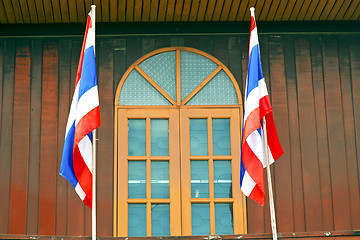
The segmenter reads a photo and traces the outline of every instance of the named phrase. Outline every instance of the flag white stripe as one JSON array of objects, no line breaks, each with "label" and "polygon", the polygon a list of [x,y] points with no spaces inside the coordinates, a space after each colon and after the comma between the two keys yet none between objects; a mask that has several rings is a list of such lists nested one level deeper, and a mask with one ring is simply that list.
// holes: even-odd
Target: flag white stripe
[{"label": "flag white stripe", "polygon": [[88,136],[86,135],[78,144],[79,150],[90,172],[92,173],[92,144]]},{"label": "flag white stripe", "polygon": [[75,125],[77,125],[80,120],[87,114],[92,110],[98,106],[99,106],[99,101],[98,96],[97,85],[96,85],[84,93],[79,100],[78,103],[76,115],[76,120]]},{"label": "flag white stripe", "polygon": [[83,200],[84,200],[86,196],[85,192],[83,190],[79,184],[80,183],[78,183],[75,188],[76,193],[78,194],[82,201]]},{"label": "flag white stripe", "polygon": [[242,187],[241,188],[243,192],[246,196],[249,196],[251,193],[256,184],[255,182],[248,173],[246,170],[243,178],[242,185]]}]

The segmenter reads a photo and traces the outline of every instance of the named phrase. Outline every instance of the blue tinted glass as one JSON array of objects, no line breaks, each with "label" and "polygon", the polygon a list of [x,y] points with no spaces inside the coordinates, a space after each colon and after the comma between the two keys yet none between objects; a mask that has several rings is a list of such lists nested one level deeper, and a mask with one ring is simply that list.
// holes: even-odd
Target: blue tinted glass
[{"label": "blue tinted glass", "polygon": [[128,204],[128,235],[129,237],[134,236],[140,237],[141,236],[146,236],[146,204]]},{"label": "blue tinted glass", "polygon": [[154,156],[169,156],[169,126],[168,119],[152,119],[151,122],[151,155]]},{"label": "blue tinted glass", "polygon": [[238,100],[236,91],[234,86],[231,80],[227,74],[222,69],[218,74],[205,85],[186,105],[234,105],[238,104]]},{"label": "blue tinted glass", "polygon": [[128,119],[128,155],[131,156],[145,156],[146,154],[146,124],[145,119]]},{"label": "blue tinted glass", "polygon": [[164,90],[174,99],[176,100],[176,51],[168,51],[170,52],[165,52],[157,54],[145,60],[138,66],[152,79]]},{"label": "blue tinted glass", "polygon": [[219,66],[215,62],[199,54],[185,51],[181,51],[180,61],[181,63],[181,100],[184,100],[199,84],[215,70]]},{"label": "blue tinted glass", "polygon": [[129,161],[128,164],[128,198],[135,199],[133,198],[140,199],[145,199],[146,197],[146,162],[144,161]]},{"label": "blue tinted glass", "polygon": [[207,119],[190,119],[190,155],[208,155],[208,140],[207,123]]},{"label": "blue tinted glass", "polygon": [[215,233],[219,235],[223,235],[230,234],[230,235],[234,234],[233,225],[233,208],[232,203],[215,203]]},{"label": "blue tinted glass", "polygon": [[208,198],[209,196],[209,178],[208,161],[200,160],[192,160],[191,163],[191,197],[194,198]]},{"label": "blue tinted glass", "polygon": [[213,137],[213,154],[216,155],[230,155],[231,153],[230,140],[230,119],[226,118],[228,119],[213,119],[212,121]]},{"label": "blue tinted glass", "polygon": [[215,198],[231,198],[232,196],[232,182],[231,161],[229,160],[217,160],[213,162],[214,166],[214,194]]},{"label": "blue tinted glass", "polygon": [[171,105],[171,103],[159,92],[136,70],[134,68],[128,76],[123,85],[120,94],[119,101],[119,105]]},{"label": "blue tinted glass", "polygon": [[151,164],[151,196],[152,198],[163,199],[168,199],[169,197],[169,162],[167,161],[152,161]]},{"label": "blue tinted glass", "polygon": [[170,209],[169,204],[152,204],[151,215],[152,213],[152,236],[170,236]]},{"label": "blue tinted glass", "polygon": [[210,218],[209,203],[192,203],[192,235],[209,235],[210,233]]}]

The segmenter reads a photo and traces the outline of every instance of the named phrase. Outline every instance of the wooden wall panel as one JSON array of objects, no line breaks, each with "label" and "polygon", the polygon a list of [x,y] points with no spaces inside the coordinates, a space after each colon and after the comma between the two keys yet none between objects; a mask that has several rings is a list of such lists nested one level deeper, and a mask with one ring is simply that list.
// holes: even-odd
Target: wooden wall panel
[{"label": "wooden wall panel", "polygon": [[[59,90],[58,117],[59,121],[58,123],[57,160],[57,171],[59,173],[62,156],[62,152],[65,135],[65,131],[71,102],[70,87],[70,83],[69,79],[71,79],[70,75],[71,67],[71,56],[72,44],[71,40],[59,40],[59,49],[66,49],[69,51],[59,51]],[[56,195],[57,199],[56,212],[56,234],[65,236],[67,233],[67,195],[68,183],[65,178],[61,177],[57,177],[57,191]]]},{"label": "wooden wall panel", "polygon": [[333,217],[331,187],[331,181],[329,161],[328,138],[327,133],[326,110],[325,106],[326,104],[324,96],[323,69],[322,60],[321,37],[317,36],[310,39],[310,49],[311,57],[314,99],[316,115],[316,124],[317,146],[318,150],[319,172],[320,183],[321,187],[320,191],[321,195],[321,205],[322,213],[323,229],[333,229],[333,224],[334,220]]},{"label": "wooden wall panel", "polygon": [[14,65],[15,59],[15,40],[6,40],[4,44],[4,52],[3,79],[2,83],[3,85],[2,100],[1,127],[0,150],[1,157],[0,158],[0,190],[1,194],[0,203],[0,212],[3,214],[0,214],[0,231],[4,233],[8,233],[9,219],[10,192],[11,186],[10,178],[11,166],[12,143],[13,113],[13,107],[14,101],[13,97],[14,87],[14,73],[15,69]]},{"label": "wooden wall panel", "polygon": [[26,232],[26,222],[27,204],[28,182],[28,170],[29,148],[30,101],[30,71],[31,67],[30,62],[30,50],[29,41],[17,41],[16,52],[15,70],[14,89],[14,102],[12,143],[11,180],[9,218],[9,234],[20,234]]},{"label": "wooden wall panel", "polygon": [[[303,183],[301,161],[300,135],[299,122],[299,114],[297,100],[297,89],[295,55],[295,50],[294,37],[287,36],[283,39],[284,51],[284,62],[286,81],[287,92],[288,112],[289,129],[288,133],[290,142],[288,152],[291,165],[291,178],[292,192],[293,214],[293,223],[294,227],[293,231],[300,232],[305,232],[305,221],[303,191]],[[280,132],[282,126],[278,126]]]},{"label": "wooden wall panel", "polygon": [[58,114],[58,42],[54,41],[46,41],[43,46],[43,70],[42,74],[43,78],[42,89],[42,101],[41,124],[40,164],[39,193],[39,212],[38,235],[55,235],[56,225],[56,201],[57,161],[57,136]]},{"label": "wooden wall panel", "polygon": [[[358,37],[349,39],[350,45],[349,51],[350,55],[351,79],[352,97],[354,108],[353,106],[354,121],[354,125],[356,148],[357,155],[358,177],[358,184],[360,184],[360,155],[359,157],[360,149],[360,111],[357,110],[360,109],[360,95],[355,93],[360,93],[360,53],[360,38]],[[356,229],[360,229],[360,214],[355,213],[351,213],[356,216],[356,220],[352,222],[352,226]],[[355,178],[351,178],[351,181],[357,182]]]},{"label": "wooden wall panel", "polygon": [[30,105],[31,109],[30,116],[30,135],[29,158],[28,186],[29,186],[28,194],[27,213],[26,220],[27,218],[27,234],[38,234],[39,189],[39,175],[40,170],[39,167],[40,163],[41,121],[42,90],[42,40],[33,40],[31,46],[31,88]]},{"label": "wooden wall panel", "polygon": [[[264,75],[272,101],[276,125],[285,154],[272,167],[279,232],[308,232],[358,229],[360,225],[359,203],[360,163],[359,155],[360,149],[360,98],[360,50],[359,37],[352,35],[327,37],[316,35],[291,35],[278,36],[260,35],[260,47]],[[17,40],[11,39],[0,39],[0,157],[0,234],[16,233],[34,235],[91,236],[91,210],[84,205],[68,182],[58,174],[61,159],[66,121],[72,97],[82,38],[65,38]],[[111,237],[113,224],[113,112],[114,94],[121,78],[129,66],[142,56],[156,49],[171,46],[183,46],[196,48],[214,56],[224,63],[237,79],[242,93],[245,87],[248,51],[248,36],[231,35],[215,36],[208,35],[196,36],[166,36],[110,37],[97,39],[96,56],[100,98],[101,126],[98,131],[98,237]],[[260,206],[247,198],[248,233],[271,233],[268,199],[264,208]],[[21,189],[19,195],[15,194],[18,185]],[[17,201],[20,195],[23,202]]]},{"label": "wooden wall panel", "polygon": [[276,204],[277,224],[279,225],[278,232],[291,232],[294,228],[294,221],[288,221],[288,219],[293,219],[293,212],[292,187],[290,179],[291,179],[291,161],[288,160],[290,156],[289,137],[288,131],[281,131],[281,129],[289,129],[289,115],[287,101],[288,93],[287,95],[285,72],[283,41],[279,38],[275,37],[269,39],[269,52],[270,68],[271,94],[271,99],[275,124],[280,131],[278,133],[281,144],[285,153],[274,165],[274,172],[271,174],[274,175],[274,180],[273,184],[274,188],[274,193],[276,197]]},{"label": "wooden wall panel", "polygon": [[360,213],[360,203],[359,182],[355,181],[357,180],[359,175],[357,166],[355,132],[354,117],[354,107],[352,99],[353,92],[352,89],[350,71],[350,64],[349,41],[348,37],[340,37],[337,42],[343,44],[338,44],[339,64],[340,68],[341,91],[342,103],[344,122],[344,131],[346,150],[347,170],[348,174],[349,194],[350,207],[351,221],[351,229],[357,229],[360,225],[360,215],[354,213]]},{"label": "wooden wall panel", "polygon": [[97,55],[99,65],[98,78],[99,92],[101,92],[100,99],[100,110],[101,126],[99,127],[97,136],[98,140],[97,169],[97,206],[99,210],[97,214],[97,224],[98,228],[97,231],[100,236],[108,236],[112,233],[113,223],[113,179],[114,149],[113,138],[114,130],[114,119],[113,106],[114,100],[113,79],[114,75],[113,58],[113,54],[114,40],[105,40],[100,43],[99,53]]},{"label": "wooden wall panel", "polygon": [[325,94],[326,108],[328,128],[330,168],[333,201],[334,221],[334,229],[337,230],[351,228],[350,208],[349,201],[345,201],[344,196],[349,196],[347,169],[347,162],[345,149],[344,126],[344,120],[342,115],[343,109],[342,104],[338,57],[338,47],[336,39],[332,38],[324,38],[322,47],[323,53],[324,78]]}]

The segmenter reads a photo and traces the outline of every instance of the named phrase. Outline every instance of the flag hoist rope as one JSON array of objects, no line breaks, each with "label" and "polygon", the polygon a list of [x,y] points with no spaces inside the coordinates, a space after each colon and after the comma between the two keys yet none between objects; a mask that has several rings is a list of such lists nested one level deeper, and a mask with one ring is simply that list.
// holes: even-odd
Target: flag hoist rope
[{"label": "flag hoist rope", "polygon": [[[96,129],[92,131],[93,138],[92,161],[92,167],[93,171],[92,176],[93,176],[92,183],[92,240],[96,240],[96,191],[96,140],[97,142],[96,135]],[[94,33],[93,35],[94,39],[94,57],[95,55],[95,9],[96,5],[91,5],[91,16],[92,26]]]}]

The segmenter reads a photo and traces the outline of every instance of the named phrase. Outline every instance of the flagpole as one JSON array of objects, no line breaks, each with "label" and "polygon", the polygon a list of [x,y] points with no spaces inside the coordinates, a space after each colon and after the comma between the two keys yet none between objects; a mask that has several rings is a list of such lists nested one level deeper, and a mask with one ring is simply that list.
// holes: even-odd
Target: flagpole
[{"label": "flagpole", "polygon": [[[93,138],[92,161],[93,176],[92,183],[92,240],[96,240],[96,224],[97,226],[96,219],[97,218],[96,211],[96,139],[96,130],[95,128],[92,132]],[[96,5],[91,5],[91,14],[92,26],[94,33],[93,35],[94,39],[94,56],[95,54],[95,9]]]},{"label": "flagpole", "polygon": [[269,151],[267,139],[267,135],[266,120],[264,116],[262,119],[264,137],[265,157],[266,161],[267,177],[268,184],[269,198],[270,209],[271,217],[271,223],[273,240],[277,240],[277,232],[276,221],[275,210],[273,194],[272,184],[270,167],[269,158]]}]

